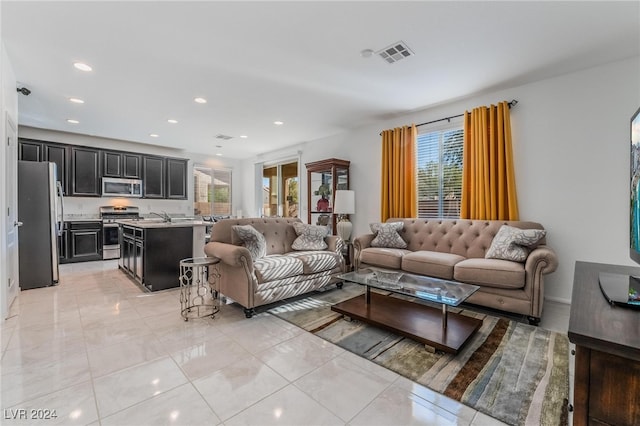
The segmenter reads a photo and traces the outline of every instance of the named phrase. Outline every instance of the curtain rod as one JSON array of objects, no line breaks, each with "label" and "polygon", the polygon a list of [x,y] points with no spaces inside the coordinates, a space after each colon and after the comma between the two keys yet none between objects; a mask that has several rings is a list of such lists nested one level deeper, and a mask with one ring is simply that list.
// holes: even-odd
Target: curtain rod
[{"label": "curtain rod", "polygon": [[[463,114],[460,114],[443,118],[422,123],[416,125],[416,127],[420,127],[421,126],[435,123],[443,121],[450,121],[451,119],[460,117],[464,116],[464,112]],[[519,102],[517,100],[513,99],[512,101],[508,102],[508,104],[509,108],[510,108],[514,106]],[[382,133],[381,131],[380,136]]]},{"label": "curtain rod", "polygon": [[[417,124],[416,127],[431,124],[442,121],[449,121],[453,118],[456,118],[464,116],[464,112],[463,114],[460,114],[439,119],[423,123]],[[513,99],[512,101],[508,102],[508,104],[509,108],[510,108],[514,106],[519,102],[517,100]]]}]

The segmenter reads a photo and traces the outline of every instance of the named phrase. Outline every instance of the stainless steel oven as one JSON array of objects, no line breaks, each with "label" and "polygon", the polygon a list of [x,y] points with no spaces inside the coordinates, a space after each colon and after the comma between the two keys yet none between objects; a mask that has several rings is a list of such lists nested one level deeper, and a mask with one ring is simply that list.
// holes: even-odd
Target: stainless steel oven
[{"label": "stainless steel oven", "polygon": [[104,206],[100,208],[100,215],[102,219],[103,235],[103,260],[120,258],[121,254],[119,239],[119,224],[115,221],[123,219],[139,219],[139,211],[138,207],[128,206]]}]

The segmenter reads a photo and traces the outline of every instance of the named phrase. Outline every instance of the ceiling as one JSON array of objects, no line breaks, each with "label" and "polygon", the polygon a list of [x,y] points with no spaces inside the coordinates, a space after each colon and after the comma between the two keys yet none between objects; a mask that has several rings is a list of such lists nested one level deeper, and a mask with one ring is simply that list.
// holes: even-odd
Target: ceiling
[{"label": "ceiling", "polygon": [[[399,2],[336,2],[204,1],[84,2],[1,1],[2,37],[19,84],[33,91],[29,96],[19,95],[19,124],[23,125],[178,148],[185,151],[241,159],[294,144],[311,141],[384,119],[479,93],[511,87],[640,54],[640,2]],[[360,56],[365,48],[376,52],[402,40],[415,54],[391,65],[375,54],[367,58]],[[92,66],[92,72],[77,71],[72,64],[79,60]],[[206,104],[196,104],[193,99],[199,96],[208,99]],[[81,98],[85,104],[69,103],[69,97]],[[234,137],[228,141],[215,138],[219,134]]]}]

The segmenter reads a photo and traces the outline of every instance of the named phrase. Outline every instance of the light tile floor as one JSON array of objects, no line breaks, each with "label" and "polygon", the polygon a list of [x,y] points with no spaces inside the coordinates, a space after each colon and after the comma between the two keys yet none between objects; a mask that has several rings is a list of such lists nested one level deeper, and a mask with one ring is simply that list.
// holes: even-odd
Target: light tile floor
[{"label": "light tile floor", "polygon": [[[184,322],[180,316],[179,289],[146,294],[119,270],[115,261],[61,265],[61,280],[58,286],[21,292],[11,308],[10,317],[0,325],[2,424],[121,425],[150,425],[171,424],[194,425],[465,425],[490,426],[502,423],[348,352],[269,314],[261,313],[249,321],[236,305],[225,305],[215,319],[200,319]],[[562,332],[568,329],[569,306],[547,301],[541,326]],[[48,420],[36,419],[34,415],[45,416],[55,411],[57,418]]]}]

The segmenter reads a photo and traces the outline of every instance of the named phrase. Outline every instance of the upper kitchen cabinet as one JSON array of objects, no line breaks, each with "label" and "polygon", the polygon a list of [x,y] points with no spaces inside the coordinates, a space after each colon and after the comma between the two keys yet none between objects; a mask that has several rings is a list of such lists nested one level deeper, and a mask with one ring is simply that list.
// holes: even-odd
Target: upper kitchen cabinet
[{"label": "upper kitchen cabinet", "polygon": [[165,158],[152,156],[143,156],[143,198],[165,198],[165,181],[166,177],[165,162]]},{"label": "upper kitchen cabinet", "polygon": [[57,179],[61,184],[65,195],[69,193],[69,181],[68,176],[69,168],[70,150],[67,145],[20,138],[18,149],[18,159],[24,161],[43,161],[54,162],[56,165]]},{"label": "upper kitchen cabinet", "polygon": [[71,195],[78,196],[101,196],[100,179],[100,150],[73,146],[71,149],[71,171]]},{"label": "upper kitchen cabinet", "polygon": [[188,160],[173,158],[167,158],[166,162],[167,174],[167,178],[166,197],[169,199],[187,199],[187,172]]},{"label": "upper kitchen cabinet", "polygon": [[131,153],[112,151],[102,151],[103,172],[102,177],[133,178],[138,179],[142,177],[141,169],[141,155]]},{"label": "upper kitchen cabinet", "polygon": [[27,161],[43,161],[43,143],[38,141],[31,140],[25,139],[19,139],[18,154],[18,160]]},{"label": "upper kitchen cabinet", "polygon": [[57,179],[61,184],[62,188],[65,195],[69,194],[69,181],[68,174],[69,168],[70,150],[68,146],[55,144],[45,144],[43,146],[43,161],[55,162],[56,166]]}]

